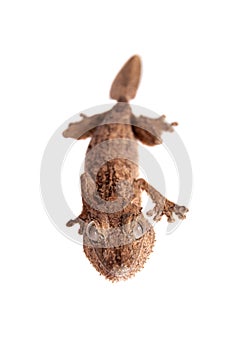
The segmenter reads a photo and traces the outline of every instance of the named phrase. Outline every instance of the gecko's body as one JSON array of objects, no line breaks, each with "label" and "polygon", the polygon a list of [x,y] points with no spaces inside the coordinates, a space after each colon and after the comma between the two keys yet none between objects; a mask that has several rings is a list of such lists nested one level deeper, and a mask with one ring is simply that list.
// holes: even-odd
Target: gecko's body
[{"label": "gecko's body", "polygon": [[163,214],[167,215],[169,221],[173,220],[173,213],[177,214],[180,219],[185,217],[186,208],[169,201],[142,179],[138,179],[139,174],[138,163],[138,140],[148,145],[153,145],[161,143],[160,136],[163,130],[172,131],[175,124],[166,124],[163,116],[157,119],[152,119],[142,116],[137,118],[133,114],[127,101],[134,96],[139,82],[140,64],[138,56],[133,56],[122,69],[114,81],[111,91],[111,96],[119,101],[110,111],[90,117],[86,117],[80,122],[70,124],[68,129],[64,132],[64,136],[79,139],[91,137],[85,160],[85,170],[81,177],[83,208],[82,213],[74,220],[70,220],[67,225],[71,226],[76,223],[80,224],[79,234],[83,234],[84,248],[85,253],[90,261],[100,273],[112,281],[129,278],[142,268],[154,245],[155,235],[153,228],[142,213],[141,202],[141,191],[146,190],[155,203],[155,207],[150,214],[154,216],[154,220],[158,222]]}]

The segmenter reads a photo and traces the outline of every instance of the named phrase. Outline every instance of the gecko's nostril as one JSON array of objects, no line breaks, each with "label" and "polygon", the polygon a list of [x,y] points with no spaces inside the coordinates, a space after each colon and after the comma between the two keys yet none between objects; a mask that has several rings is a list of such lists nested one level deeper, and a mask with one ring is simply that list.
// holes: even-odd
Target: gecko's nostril
[{"label": "gecko's nostril", "polygon": [[124,276],[126,274],[130,271],[130,268],[128,267],[123,266],[116,268],[112,270],[112,273],[116,276],[121,277],[119,276]]}]

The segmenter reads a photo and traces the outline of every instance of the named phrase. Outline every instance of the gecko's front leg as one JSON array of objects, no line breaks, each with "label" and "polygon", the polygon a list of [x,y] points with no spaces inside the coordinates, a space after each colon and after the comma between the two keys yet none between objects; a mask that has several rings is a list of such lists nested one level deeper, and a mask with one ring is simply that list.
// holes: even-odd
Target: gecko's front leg
[{"label": "gecko's front leg", "polygon": [[154,208],[147,213],[149,216],[153,216],[154,221],[158,221],[162,218],[163,214],[167,216],[167,221],[170,222],[174,222],[175,220],[173,214],[178,215],[176,216],[180,219],[184,219],[188,210],[185,206],[181,206],[172,202],[167,199],[160,193],[143,179],[137,179],[139,180],[135,180],[135,185],[137,190],[144,190],[148,193],[152,200],[155,204]]}]

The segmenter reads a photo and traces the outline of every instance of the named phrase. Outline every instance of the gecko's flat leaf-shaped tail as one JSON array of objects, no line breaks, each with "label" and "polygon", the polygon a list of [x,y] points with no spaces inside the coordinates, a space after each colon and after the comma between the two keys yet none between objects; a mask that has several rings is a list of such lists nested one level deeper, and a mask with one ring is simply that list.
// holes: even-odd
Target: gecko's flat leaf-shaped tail
[{"label": "gecko's flat leaf-shaped tail", "polygon": [[127,102],[135,97],[138,87],[140,81],[141,69],[141,61],[139,55],[134,55],[128,60],[119,72],[113,82],[110,91],[110,98],[111,98],[120,102]]}]

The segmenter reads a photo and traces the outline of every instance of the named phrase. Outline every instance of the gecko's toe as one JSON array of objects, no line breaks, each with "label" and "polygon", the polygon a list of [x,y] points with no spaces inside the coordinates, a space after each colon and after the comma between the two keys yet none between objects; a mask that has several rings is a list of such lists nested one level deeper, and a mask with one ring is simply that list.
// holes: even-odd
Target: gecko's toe
[{"label": "gecko's toe", "polygon": [[185,214],[189,211],[188,208],[187,208],[184,206],[175,205],[174,209],[174,213],[176,214],[178,218],[183,220],[184,218],[185,220],[186,216]]},{"label": "gecko's toe", "polygon": [[79,219],[78,218],[76,219],[72,220],[74,219],[69,220],[66,224],[67,227],[71,227],[78,223],[79,223]]}]

